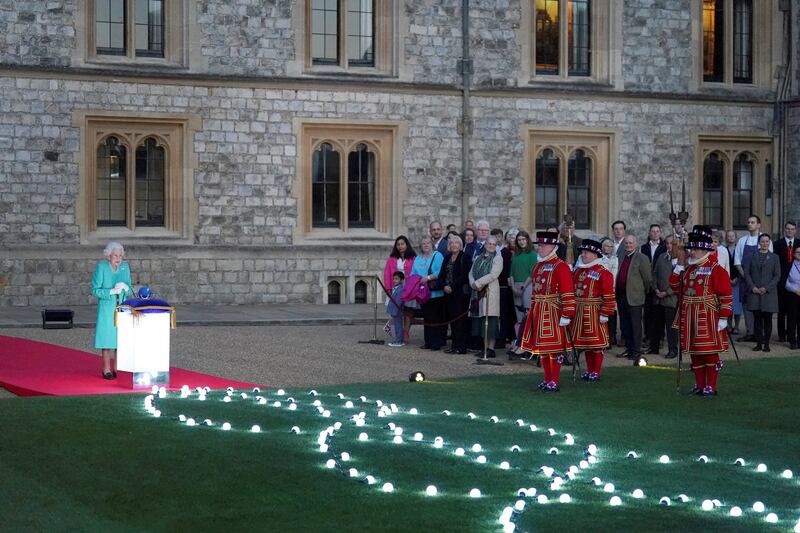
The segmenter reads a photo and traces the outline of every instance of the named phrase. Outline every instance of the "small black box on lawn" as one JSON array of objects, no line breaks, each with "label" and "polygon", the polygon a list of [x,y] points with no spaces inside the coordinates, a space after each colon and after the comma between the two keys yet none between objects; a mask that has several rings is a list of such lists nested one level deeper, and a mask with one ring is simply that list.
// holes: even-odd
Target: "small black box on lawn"
[{"label": "small black box on lawn", "polygon": [[44,309],[42,312],[42,325],[43,329],[71,329],[73,326],[74,311],[67,309]]}]

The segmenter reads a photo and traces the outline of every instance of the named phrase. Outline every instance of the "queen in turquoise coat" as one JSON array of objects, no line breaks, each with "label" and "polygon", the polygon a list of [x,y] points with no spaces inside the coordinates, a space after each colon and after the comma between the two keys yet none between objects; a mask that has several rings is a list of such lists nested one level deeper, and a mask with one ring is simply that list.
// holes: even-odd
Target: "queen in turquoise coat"
[{"label": "queen in turquoise coat", "polygon": [[97,264],[92,279],[92,295],[98,299],[98,307],[94,347],[101,350],[103,361],[103,378],[112,379],[116,377],[116,362],[117,330],[114,324],[114,314],[116,305],[132,295],[130,269],[127,263],[123,262],[124,252],[123,246],[117,242],[110,242],[103,251],[107,260]]}]

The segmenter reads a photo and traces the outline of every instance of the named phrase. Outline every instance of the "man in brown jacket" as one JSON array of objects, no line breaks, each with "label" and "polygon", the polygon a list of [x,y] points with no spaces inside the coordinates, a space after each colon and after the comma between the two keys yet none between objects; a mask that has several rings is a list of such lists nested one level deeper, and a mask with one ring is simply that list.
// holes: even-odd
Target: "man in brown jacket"
[{"label": "man in brown jacket", "polygon": [[618,357],[626,357],[637,363],[641,355],[642,331],[642,312],[647,292],[651,285],[651,265],[646,256],[639,251],[636,235],[627,235],[623,242],[625,252],[620,264],[616,280],[615,291],[618,311],[620,318],[622,334],[625,338],[626,348]]}]

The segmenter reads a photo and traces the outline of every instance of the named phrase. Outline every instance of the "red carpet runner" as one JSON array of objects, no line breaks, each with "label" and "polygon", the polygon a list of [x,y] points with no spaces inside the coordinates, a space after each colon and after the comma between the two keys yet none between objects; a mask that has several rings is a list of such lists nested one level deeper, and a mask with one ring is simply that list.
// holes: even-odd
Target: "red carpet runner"
[{"label": "red carpet runner", "polygon": [[[99,356],[93,354],[45,343],[7,336],[0,336],[0,386],[15,394],[23,396],[52,395],[56,396],[125,393],[135,392],[130,388],[125,386],[122,374],[117,380],[104,380],[101,375],[102,363]],[[213,389],[223,389],[229,386],[239,389],[244,388],[251,388],[255,385],[171,367],[170,372],[171,389],[178,389],[184,384],[193,389],[198,386],[208,386]]]}]

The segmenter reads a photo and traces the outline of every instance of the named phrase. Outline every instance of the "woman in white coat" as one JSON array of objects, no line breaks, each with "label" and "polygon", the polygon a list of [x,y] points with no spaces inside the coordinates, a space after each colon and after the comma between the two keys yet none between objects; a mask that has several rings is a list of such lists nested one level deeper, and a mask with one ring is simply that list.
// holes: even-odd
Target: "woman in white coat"
[{"label": "woman in white coat", "polygon": [[472,318],[472,336],[486,336],[484,345],[487,357],[496,357],[494,349],[496,338],[500,336],[499,326],[500,304],[500,288],[498,280],[503,268],[503,260],[501,255],[496,253],[497,247],[497,238],[490,235],[485,242],[484,250],[474,261],[469,274],[469,282],[472,289],[472,298],[473,302],[477,300],[477,306],[473,303],[470,314]]}]

